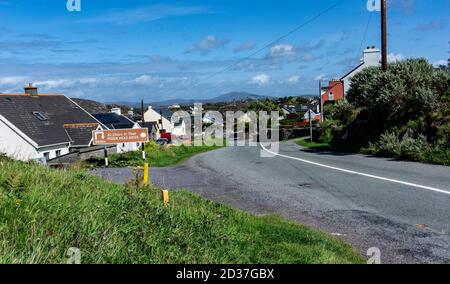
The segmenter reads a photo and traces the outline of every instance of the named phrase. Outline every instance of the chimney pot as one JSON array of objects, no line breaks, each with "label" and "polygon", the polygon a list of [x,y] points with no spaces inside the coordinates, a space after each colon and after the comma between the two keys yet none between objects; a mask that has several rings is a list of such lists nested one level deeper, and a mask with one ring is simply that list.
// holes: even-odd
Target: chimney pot
[{"label": "chimney pot", "polygon": [[37,97],[38,95],[38,88],[33,86],[34,85],[30,82],[27,87],[23,88],[25,89],[25,94],[31,95],[33,97]]}]

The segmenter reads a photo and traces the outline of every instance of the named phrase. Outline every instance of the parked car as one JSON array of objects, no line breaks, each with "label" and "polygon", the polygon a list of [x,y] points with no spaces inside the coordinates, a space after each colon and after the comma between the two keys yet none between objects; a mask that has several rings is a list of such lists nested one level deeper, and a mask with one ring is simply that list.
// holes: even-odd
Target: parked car
[{"label": "parked car", "polygon": [[156,144],[161,145],[165,145],[169,144],[169,140],[166,138],[163,138],[156,140]]}]

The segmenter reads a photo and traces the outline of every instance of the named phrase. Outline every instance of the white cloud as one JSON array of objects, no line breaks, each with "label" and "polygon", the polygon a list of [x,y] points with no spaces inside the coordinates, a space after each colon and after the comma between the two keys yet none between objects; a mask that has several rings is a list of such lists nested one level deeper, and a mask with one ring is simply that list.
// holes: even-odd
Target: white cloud
[{"label": "white cloud", "polygon": [[270,83],[270,76],[269,76],[265,74],[260,74],[258,75],[257,75],[252,78],[251,79],[249,83],[252,84],[254,84],[262,86],[266,85]]},{"label": "white cloud", "polygon": [[399,53],[399,54],[390,53],[389,55],[388,53],[388,61],[389,63],[393,63],[401,61],[405,59],[406,58],[402,55],[404,54]]},{"label": "white cloud", "polygon": [[448,63],[447,60],[438,60],[440,61],[435,61],[437,62],[433,63],[433,66],[437,67],[442,66],[447,66]]},{"label": "white cloud", "polygon": [[15,76],[12,76],[8,77],[0,77],[0,85],[22,85],[26,82],[26,78],[24,77]]},{"label": "white cloud", "polygon": [[321,74],[317,76],[314,78],[314,82],[315,81],[323,80],[326,76],[325,74]]},{"label": "white cloud", "polygon": [[69,79],[53,79],[55,80],[51,80],[39,81],[34,83],[35,86],[47,89],[57,89],[73,87],[75,85],[76,81],[77,80]]},{"label": "white cloud", "polygon": [[213,35],[209,35],[204,39],[202,40],[192,47],[187,49],[184,53],[193,53],[197,52],[203,55],[210,53],[213,49],[216,49],[225,46],[230,41],[226,40],[222,40]]},{"label": "white cloud", "polygon": [[135,83],[142,85],[153,85],[158,84],[160,83],[160,79],[157,77],[152,76],[148,75],[143,75],[139,77],[138,77],[135,79],[134,80]]},{"label": "white cloud", "polygon": [[285,57],[295,55],[295,48],[293,45],[285,44],[279,44],[281,45],[276,45],[271,48],[270,51],[270,56],[275,57]]},{"label": "white cloud", "polygon": [[287,83],[294,84],[299,82],[300,80],[300,76],[292,76],[287,79]]}]

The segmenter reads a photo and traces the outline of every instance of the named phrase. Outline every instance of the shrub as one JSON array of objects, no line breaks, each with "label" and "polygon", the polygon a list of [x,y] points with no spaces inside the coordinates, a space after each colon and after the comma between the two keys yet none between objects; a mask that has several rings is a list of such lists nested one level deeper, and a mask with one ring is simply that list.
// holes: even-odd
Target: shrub
[{"label": "shrub", "polygon": [[368,153],[380,156],[391,157],[402,159],[406,159],[416,161],[426,161],[433,162],[433,152],[437,149],[429,144],[425,136],[420,134],[415,138],[406,135],[401,139],[399,139],[399,134],[386,132],[385,134],[381,135],[381,140],[374,144],[370,143],[369,148],[365,151]]}]

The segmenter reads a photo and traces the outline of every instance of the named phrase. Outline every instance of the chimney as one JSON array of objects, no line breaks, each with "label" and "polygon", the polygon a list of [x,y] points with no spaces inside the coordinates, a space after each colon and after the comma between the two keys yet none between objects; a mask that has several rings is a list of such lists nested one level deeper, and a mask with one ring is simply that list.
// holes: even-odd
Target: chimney
[{"label": "chimney", "polygon": [[373,46],[371,47],[366,47],[368,48],[364,50],[363,59],[363,60],[365,67],[376,66],[380,66],[381,54],[381,50],[376,48]]},{"label": "chimney", "polygon": [[117,108],[112,108],[111,111],[111,113],[114,113],[118,115],[121,115],[121,108],[119,108],[115,107]]},{"label": "chimney", "polygon": [[31,82],[30,82],[28,86],[24,88],[25,90],[25,94],[31,95],[33,97],[38,97],[38,88],[33,86]]}]

